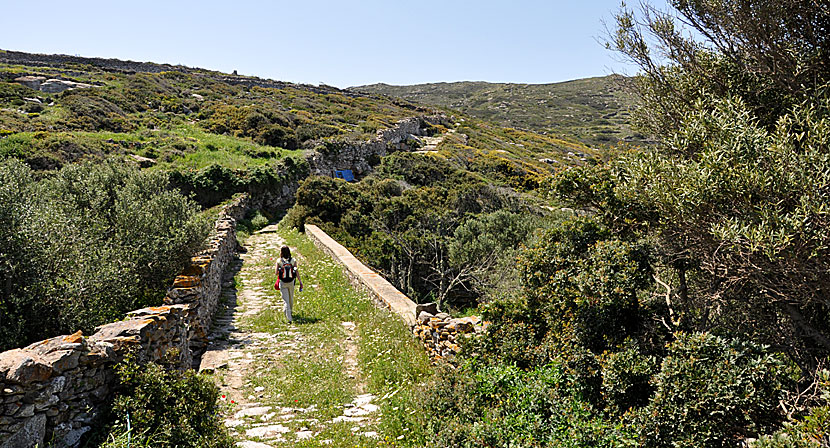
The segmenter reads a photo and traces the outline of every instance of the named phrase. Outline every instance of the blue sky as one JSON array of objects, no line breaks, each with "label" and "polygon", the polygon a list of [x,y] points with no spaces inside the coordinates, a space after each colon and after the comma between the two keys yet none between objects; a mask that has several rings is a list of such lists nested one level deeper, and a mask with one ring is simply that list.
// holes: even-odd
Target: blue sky
[{"label": "blue sky", "polygon": [[[605,34],[603,21],[612,24],[612,13],[618,9],[620,0],[514,1],[423,0],[414,2],[370,0],[357,2],[304,0],[292,1],[155,1],[42,1],[36,3],[3,1],[0,20],[0,48],[41,53],[57,53],[181,64],[295,82],[322,83],[343,87],[380,82],[399,84],[469,80],[500,82],[546,83],[619,72],[634,73],[598,42]],[[653,0],[652,4],[664,4],[664,0]]]}]

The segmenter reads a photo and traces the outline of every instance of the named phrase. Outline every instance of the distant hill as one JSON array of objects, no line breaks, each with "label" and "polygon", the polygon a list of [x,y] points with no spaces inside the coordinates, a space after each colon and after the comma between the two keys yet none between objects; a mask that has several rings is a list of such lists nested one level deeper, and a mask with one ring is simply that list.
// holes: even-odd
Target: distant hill
[{"label": "distant hill", "polygon": [[396,86],[380,84],[352,87],[347,90],[396,97],[419,103],[455,109],[476,117],[492,121],[507,126],[574,136],[584,143],[592,146],[614,144],[620,141],[642,142],[646,138],[631,131],[629,110],[636,103],[631,94],[627,93],[624,84],[628,80],[618,74],[549,84],[521,84],[473,82],[432,83],[407,86]]}]

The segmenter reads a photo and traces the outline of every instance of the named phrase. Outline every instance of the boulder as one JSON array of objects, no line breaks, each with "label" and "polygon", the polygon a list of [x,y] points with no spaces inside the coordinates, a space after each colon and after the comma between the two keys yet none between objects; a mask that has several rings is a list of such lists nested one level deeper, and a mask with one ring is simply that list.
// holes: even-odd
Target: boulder
[{"label": "boulder", "polygon": [[35,90],[39,90],[42,83],[46,81],[46,78],[41,76],[23,76],[15,79],[14,81],[20,84]]},{"label": "boulder", "polygon": [[434,315],[426,311],[421,311],[418,315],[418,322],[424,325],[428,323],[430,319],[434,317]]},{"label": "boulder", "polygon": [[426,312],[434,316],[434,315],[438,314],[438,305],[433,302],[428,303],[418,304],[417,303],[415,313],[418,318],[422,312]]},{"label": "boulder", "polygon": [[94,86],[88,84],[62,80],[58,79],[50,79],[40,84],[40,90],[44,92],[51,93],[59,93],[67,90],[79,88],[90,88]]},{"label": "boulder", "polygon": [[141,168],[148,168],[156,164],[156,161],[153,159],[141,156],[134,154],[130,154],[129,157],[133,160],[138,163]]}]

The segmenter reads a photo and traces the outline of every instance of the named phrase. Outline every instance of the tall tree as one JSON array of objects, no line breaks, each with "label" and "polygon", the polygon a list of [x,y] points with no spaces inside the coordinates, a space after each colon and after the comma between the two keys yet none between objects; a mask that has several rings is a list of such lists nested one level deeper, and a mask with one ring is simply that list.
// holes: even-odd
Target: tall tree
[{"label": "tall tree", "polygon": [[660,139],[658,147],[622,158],[609,169],[588,169],[561,177],[556,190],[565,197],[593,205],[615,230],[654,240],[658,253],[657,282],[664,290],[672,329],[721,331],[748,336],[787,352],[809,373],[830,354],[830,181],[830,8],[818,0],[673,0],[674,13],[663,12],[644,3],[638,13],[624,6],[616,17],[617,28],[608,45],[624,54],[643,69],[635,84],[643,104],[638,109],[638,125]]}]

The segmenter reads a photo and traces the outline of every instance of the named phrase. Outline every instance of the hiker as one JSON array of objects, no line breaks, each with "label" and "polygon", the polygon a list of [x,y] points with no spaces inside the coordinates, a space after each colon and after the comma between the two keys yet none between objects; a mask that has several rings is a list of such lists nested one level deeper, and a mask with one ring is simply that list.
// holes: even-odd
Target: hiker
[{"label": "hiker", "polygon": [[277,263],[276,269],[277,279],[276,286],[280,291],[284,304],[284,313],[289,323],[293,322],[292,312],[294,304],[294,297],[295,279],[299,286],[299,290],[302,291],[303,287],[302,281],[299,276],[297,261],[291,257],[291,253],[288,246],[283,246],[280,251],[281,256]]}]

